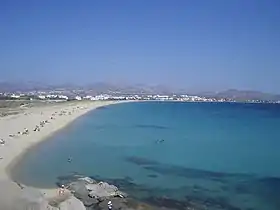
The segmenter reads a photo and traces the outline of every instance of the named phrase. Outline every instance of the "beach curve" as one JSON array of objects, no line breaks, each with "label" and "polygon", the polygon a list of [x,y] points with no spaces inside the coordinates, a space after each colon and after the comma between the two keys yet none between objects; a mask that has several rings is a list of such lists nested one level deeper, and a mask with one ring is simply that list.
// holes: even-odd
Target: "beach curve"
[{"label": "beach curve", "polygon": [[[5,143],[0,145],[0,180],[16,181],[12,179],[11,172],[13,167],[24,154],[33,146],[41,142],[61,129],[65,127],[78,118],[87,113],[97,108],[113,104],[119,103],[119,101],[80,101],[78,102],[62,102],[44,106],[42,107],[36,107],[28,108],[16,115],[8,116],[0,118],[0,139],[3,139]],[[53,197],[57,195],[57,189],[37,189],[39,190],[48,197]]]}]

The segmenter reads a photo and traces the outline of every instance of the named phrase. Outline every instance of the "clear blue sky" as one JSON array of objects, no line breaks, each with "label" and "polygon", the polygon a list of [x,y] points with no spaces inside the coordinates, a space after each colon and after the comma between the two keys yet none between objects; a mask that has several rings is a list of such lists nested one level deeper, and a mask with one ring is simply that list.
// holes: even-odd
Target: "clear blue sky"
[{"label": "clear blue sky", "polygon": [[280,92],[280,0],[75,0],[0,0],[0,80],[27,80],[60,83],[68,82],[87,83],[101,81],[119,83],[123,82],[128,83],[162,84],[196,90],[218,90],[232,88],[260,90],[270,92]]}]

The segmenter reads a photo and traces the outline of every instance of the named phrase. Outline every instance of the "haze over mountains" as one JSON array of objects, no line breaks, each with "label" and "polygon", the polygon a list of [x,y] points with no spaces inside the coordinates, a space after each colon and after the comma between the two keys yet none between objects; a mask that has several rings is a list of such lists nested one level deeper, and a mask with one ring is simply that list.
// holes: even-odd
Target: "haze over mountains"
[{"label": "haze over mountains", "polygon": [[23,92],[34,91],[41,91],[64,90],[80,90],[78,89],[85,90],[94,90],[97,92],[104,92],[108,93],[109,92],[133,94],[137,93],[148,94],[150,93],[153,94],[157,93],[162,94],[167,94],[178,93],[178,89],[173,89],[169,87],[161,85],[150,86],[141,84],[132,85],[122,84],[115,84],[100,82],[82,85],[72,84],[73,83],[55,84],[48,84],[37,82],[30,81],[32,82],[0,82],[0,92],[8,92],[19,91]]}]

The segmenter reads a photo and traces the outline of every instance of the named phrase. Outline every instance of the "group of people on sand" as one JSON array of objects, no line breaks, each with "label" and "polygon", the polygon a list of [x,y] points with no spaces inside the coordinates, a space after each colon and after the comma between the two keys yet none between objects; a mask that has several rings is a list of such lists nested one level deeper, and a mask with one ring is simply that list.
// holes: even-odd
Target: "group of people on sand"
[{"label": "group of people on sand", "polygon": [[[29,130],[26,128],[24,128],[24,131],[18,131],[17,134],[9,134],[10,139],[11,138],[21,135],[29,135]],[[44,127],[45,124],[50,123],[49,120],[43,120],[42,122],[41,120],[38,126],[37,124],[33,130],[34,131],[40,131],[40,127]],[[5,140],[1,139],[0,140],[0,145],[4,145],[5,144]],[[54,117],[50,117],[50,119],[55,119]],[[43,115],[43,112],[41,112],[41,115]],[[29,113],[25,113],[26,116]],[[52,114],[52,116],[55,116],[55,114]],[[56,111],[55,113],[57,113]]]},{"label": "group of people on sand", "polygon": [[[79,108],[80,107],[76,107],[72,109],[72,111],[68,111],[68,112],[64,110],[60,111],[60,113],[57,112],[57,111],[52,114],[50,118],[52,120],[56,119],[55,118],[54,116],[59,115],[59,116],[66,115],[71,115],[73,111],[74,112],[76,111],[74,110]],[[33,130],[33,131],[37,132],[35,131],[40,131],[40,128],[43,128],[45,124],[50,123],[49,120],[43,120],[42,122],[41,120],[38,126],[37,124]],[[9,134],[10,139],[11,138],[21,135],[29,135],[29,130],[26,128],[24,128],[24,131],[20,131],[16,133],[18,134]],[[5,142],[2,138],[0,141],[0,145],[4,145],[5,143]],[[43,115],[43,112],[39,113],[42,115]],[[25,115],[28,115],[28,113],[25,113]]]}]

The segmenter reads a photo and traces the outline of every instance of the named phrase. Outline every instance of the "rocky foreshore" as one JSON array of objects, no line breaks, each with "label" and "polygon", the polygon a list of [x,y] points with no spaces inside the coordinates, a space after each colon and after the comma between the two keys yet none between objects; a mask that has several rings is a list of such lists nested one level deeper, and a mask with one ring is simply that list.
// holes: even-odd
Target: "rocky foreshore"
[{"label": "rocky foreshore", "polygon": [[58,195],[52,198],[48,198],[38,190],[34,188],[21,185],[11,181],[0,181],[0,193],[5,196],[0,197],[0,209],[11,210],[23,210],[21,209],[30,210],[102,210],[109,209],[109,204],[111,203],[112,210],[118,210],[149,209],[157,209],[144,204],[138,203],[127,197],[126,193],[120,191],[116,186],[103,182],[98,182],[88,177],[76,177],[76,180],[66,183],[61,183]]},{"label": "rocky foreshore", "polygon": [[91,178],[87,177],[82,177],[77,175],[68,180],[66,179],[57,183],[59,186],[63,186],[76,198],[81,201],[87,210],[108,210],[109,208],[108,204],[111,203],[112,210],[125,210],[148,209],[146,210],[153,209],[159,209],[148,205],[135,200],[129,197],[126,193],[121,191],[114,185],[108,184],[107,182],[97,181]]},{"label": "rocky foreshore", "polygon": [[0,209],[7,210],[90,210],[153,210],[173,210],[207,210],[241,210],[241,208],[235,207],[223,200],[216,200],[204,198],[186,197],[185,200],[175,200],[169,197],[164,196],[154,197],[152,196],[145,199],[137,200],[124,192],[114,185],[102,181],[98,181],[92,178],[75,175],[71,176],[59,177],[57,196],[48,197],[39,190],[31,187],[24,186],[15,182],[9,181],[0,181]]}]

